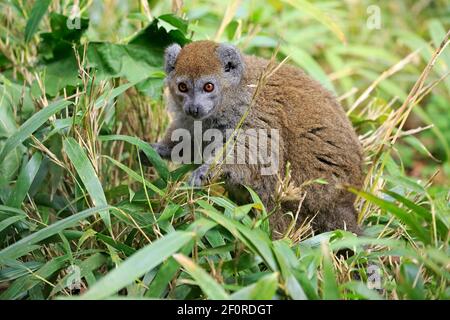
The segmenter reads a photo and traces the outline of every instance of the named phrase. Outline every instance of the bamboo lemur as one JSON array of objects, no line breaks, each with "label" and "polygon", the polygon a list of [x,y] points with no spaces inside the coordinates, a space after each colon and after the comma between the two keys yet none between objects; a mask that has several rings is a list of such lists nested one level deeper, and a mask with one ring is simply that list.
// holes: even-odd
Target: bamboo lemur
[{"label": "bamboo lemur", "polygon": [[[219,172],[231,194],[240,194],[244,184],[255,190],[269,209],[274,207],[273,196],[280,176],[285,175],[286,163],[290,163],[291,180],[298,186],[307,181],[319,178],[327,179],[328,184],[309,184],[305,189],[306,193],[297,221],[302,222],[305,218],[315,216],[312,224],[315,231],[322,232],[340,228],[359,233],[354,205],[355,195],[337,186],[344,184],[360,187],[362,183],[362,150],[358,139],[343,109],[331,93],[299,69],[284,64],[271,75],[249,107],[258,79],[270,61],[258,57],[243,55],[234,46],[207,41],[196,41],[181,48],[177,43],[170,46],[165,50],[165,63],[168,110],[172,116],[172,121],[163,139],[152,146],[164,158],[170,158],[172,149],[176,143],[171,140],[171,134],[175,129],[184,128],[192,131],[194,120],[201,121],[203,130],[213,128],[224,132],[237,126],[247,109],[250,109],[240,129],[279,129],[279,166],[278,175],[261,175],[260,166],[247,164],[222,164]],[[205,184],[210,177],[210,163],[204,163],[192,173],[190,182],[197,187]],[[276,237],[283,233],[291,222],[290,217],[279,212],[271,216],[271,225]],[[282,212],[296,212],[300,201],[287,201],[282,204]]]}]

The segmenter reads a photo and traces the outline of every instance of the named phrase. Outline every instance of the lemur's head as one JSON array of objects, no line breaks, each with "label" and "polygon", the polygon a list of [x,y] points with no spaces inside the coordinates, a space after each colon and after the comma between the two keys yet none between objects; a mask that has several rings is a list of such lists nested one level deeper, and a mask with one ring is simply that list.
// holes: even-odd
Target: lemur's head
[{"label": "lemur's head", "polygon": [[171,94],[176,103],[182,108],[185,113],[195,119],[201,120],[206,118],[213,114],[216,108],[220,103],[225,90],[238,86],[241,80],[243,74],[244,66],[241,55],[238,49],[231,45],[227,44],[220,44],[210,41],[197,41],[189,44],[181,48],[178,44],[174,44],[168,47],[165,52],[165,69],[167,76],[166,80]]}]

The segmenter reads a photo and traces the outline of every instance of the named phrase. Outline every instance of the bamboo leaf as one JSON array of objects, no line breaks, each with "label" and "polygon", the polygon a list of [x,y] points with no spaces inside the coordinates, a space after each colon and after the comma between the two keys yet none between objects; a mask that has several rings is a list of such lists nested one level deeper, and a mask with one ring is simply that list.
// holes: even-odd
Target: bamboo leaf
[{"label": "bamboo leaf", "polygon": [[279,274],[276,272],[264,276],[260,279],[254,284],[247,286],[236,292],[231,295],[231,298],[235,300],[271,300],[274,296],[278,287],[278,278]]},{"label": "bamboo leaf", "polygon": [[183,267],[192,277],[200,287],[205,294],[210,298],[216,300],[227,300],[231,298],[220,285],[205,271],[193,261],[189,258],[182,254],[175,254],[173,256],[176,261],[183,266]]},{"label": "bamboo leaf", "polygon": [[72,102],[64,100],[60,100],[52,103],[35,114],[25,122],[21,126],[16,132],[7,139],[3,148],[0,154],[0,164],[7,155],[21,143],[28,138],[35,131],[40,127],[54,114],[63,109],[72,103]]},{"label": "bamboo leaf", "polygon": [[169,172],[165,163],[161,158],[157,152],[147,143],[135,137],[126,136],[122,135],[111,135],[107,136],[101,136],[98,138],[102,141],[115,141],[113,140],[125,141],[132,144],[136,146],[144,152],[148,159],[153,165],[160,176],[162,178],[166,181],[169,177]]},{"label": "bamboo leaf", "polygon": [[36,152],[27,164],[20,173],[18,178],[16,184],[15,188],[7,202],[7,205],[10,206],[19,208],[24,200],[33,181],[41,165],[42,157],[41,153]]},{"label": "bamboo leaf", "polygon": [[33,233],[28,236],[9,246],[0,251],[0,262],[4,259],[14,259],[26,253],[28,249],[31,250],[36,249],[31,246],[58,233],[64,230],[73,226],[80,221],[100,211],[112,208],[108,206],[104,206],[102,207],[96,207],[85,210],[61,220],[42,229],[38,231]]},{"label": "bamboo leaf", "polygon": [[124,287],[132,283],[137,279],[160,264],[166,259],[176,252],[194,237],[194,233],[188,232],[173,232],[153,243],[142,248],[122,263],[115,269],[102,278],[83,295],[80,297],[83,299],[104,299],[114,294]]},{"label": "bamboo leaf", "polygon": [[322,244],[323,264],[323,274],[322,295],[323,299],[328,300],[336,300],[340,298],[340,296],[333,265],[331,260],[330,253],[328,246],[324,243]]},{"label": "bamboo leaf", "polygon": [[[106,206],[107,204],[106,198],[102,186],[92,165],[84,151],[74,138],[68,137],[63,142],[64,148],[76,171],[90,196],[94,205],[97,206]],[[109,211],[99,212],[108,229],[111,230],[111,223]]]},{"label": "bamboo leaf", "polygon": [[31,13],[26,25],[25,30],[25,42],[29,42],[30,41],[37,30],[40,22],[47,11],[48,8],[51,2],[51,0],[37,0],[34,5],[32,9]]}]

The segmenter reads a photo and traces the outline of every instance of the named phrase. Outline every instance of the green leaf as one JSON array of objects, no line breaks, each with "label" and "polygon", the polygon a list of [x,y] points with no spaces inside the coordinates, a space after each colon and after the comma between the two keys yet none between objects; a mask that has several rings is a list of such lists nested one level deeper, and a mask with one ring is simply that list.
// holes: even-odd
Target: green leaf
[{"label": "green leaf", "polygon": [[9,206],[0,205],[0,213],[4,213],[8,215],[22,215],[25,217],[28,215],[22,210],[18,208],[8,207]]},{"label": "green leaf", "polygon": [[[146,87],[156,87],[160,88],[163,81],[162,77],[158,76],[156,72],[161,71],[163,64],[164,49],[172,43],[179,43],[181,46],[191,41],[186,38],[187,25],[185,21],[173,15],[162,15],[160,21],[157,17],[144,29],[139,32],[136,36],[132,38],[128,44],[117,44],[102,42],[91,42],[88,48],[87,57],[89,66],[97,69],[97,79],[101,79],[123,77],[131,81],[142,80],[146,78],[153,78],[154,81],[148,82],[138,89],[145,92]],[[158,97],[161,93],[151,92],[153,98]]]},{"label": "green leaf", "polygon": [[25,42],[29,42],[30,41],[37,30],[40,22],[45,14],[51,2],[51,0],[37,0],[34,5],[32,9],[31,13],[26,25],[25,30]]},{"label": "green leaf", "polygon": [[42,159],[42,153],[36,152],[32,157],[25,167],[21,171],[18,178],[14,189],[7,202],[7,205],[10,206],[19,208],[24,200],[29,189],[41,165]]},{"label": "green leaf", "polygon": [[264,276],[260,279],[254,284],[247,286],[232,294],[231,297],[234,300],[271,300],[274,296],[278,287],[278,280],[279,274],[275,272]]},{"label": "green leaf", "polygon": [[9,246],[0,251],[0,264],[3,259],[14,259],[36,248],[32,247],[32,245],[37,243],[54,235],[64,230],[73,226],[80,221],[100,211],[109,209],[112,207],[106,206],[103,207],[98,207],[92,208],[85,210],[61,220],[42,229],[29,235],[28,236]]},{"label": "green leaf", "polygon": [[338,287],[335,273],[334,272],[334,268],[331,260],[329,248],[326,244],[322,244],[323,262],[323,276],[322,291],[322,295],[323,299],[328,300],[336,300],[340,298],[340,296]]},{"label": "green leaf", "polygon": [[155,185],[144,178],[131,169],[112,158],[108,156],[103,156],[110,161],[122,170],[126,172],[131,178],[138,182],[142,183],[157,194],[161,196],[164,196],[164,192],[157,187]]},{"label": "green leaf", "polygon": [[[145,295],[147,297],[162,297],[165,289],[169,283],[175,276],[180,267],[173,257],[170,257],[163,263],[150,285]],[[195,232],[197,240],[201,238],[211,229],[217,225],[216,223],[210,220],[203,218],[198,219],[188,227],[187,231]],[[194,243],[195,242],[191,241],[182,248],[180,252],[185,255],[188,255],[192,250]]]},{"label": "green leaf", "polygon": [[31,135],[35,131],[40,127],[53,115],[59,111],[63,109],[73,103],[65,100],[60,100],[52,103],[35,114],[24,123],[21,126],[15,133],[8,138],[0,154],[0,164],[8,154],[10,152]]},{"label": "green leaf", "polygon": [[0,295],[0,300],[8,300],[15,299],[19,298],[24,295],[30,290],[43,281],[43,279],[47,279],[53,274],[58,271],[65,266],[66,262],[69,258],[68,254],[63,256],[55,257],[49,261],[33,274],[29,274],[16,280],[9,286],[7,290]]},{"label": "green leaf", "polygon": [[198,204],[205,209],[201,211],[210,218],[223,226],[250,248],[252,251],[261,256],[270,269],[274,271],[279,270],[273,254],[271,241],[265,233],[258,229],[251,229],[244,225],[234,220],[228,218],[222,214],[216,209],[205,201],[203,200],[198,200]]},{"label": "green leaf", "polygon": [[15,261],[17,264],[0,269],[0,282],[7,281],[11,281],[26,275],[31,271],[33,272],[42,267],[43,263],[35,261],[31,261],[22,263],[22,262]]},{"label": "green leaf", "polygon": [[136,146],[144,152],[148,159],[153,165],[161,178],[163,178],[166,182],[169,177],[169,172],[166,164],[161,158],[157,152],[147,143],[138,138],[129,136],[121,135],[110,135],[106,136],[99,136],[100,141],[115,141],[113,140],[125,141],[132,144]]},{"label": "green leaf", "polygon": [[229,300],[230,296],[226,293],[222,286],[215,281],[210,275],[199,266],[191,259],[181,254],[175,254],[173,257],[186,271],[196,282],[200,287],[205,294],[211,299],[218,300]]},{"label": "green leaf", "polygon": [[[79,281],[89,273],[96,270],[101,266],[107,262],[107,259],[105,255],[100,253],[97,253],[90,256],[86,259],[76,264],[80,268]],[[69,273],[61,279],[55,287],[54,286],[49,296],[52,296],[59,292],[63,289],[67,287],[67,286],[72,283],[68,283],[72,274]]]},{"label": "green leaf", "polygon": [[[392,191],[387,190],[383,192],[400,202],[427,221],[428,221],[431,225],[433,221],[433,217],[431,212],[423,207],[416,204],[410,200]],[[448,227],[440,220],[436,220],[436,226],[438,231],[441,236],[446,237],[444,236],[448,234]]]},{"label": "green leaf", "polygon": [[431,241],[429,233],[423,228],[417,218],[413,216],[404,210],[400,208],[394,204],[385,200],[379,198],[369,193],[351,188],[349,188],[350,191],[358,195],[375,204],[381,208],[391,213],[399,219],[409,227],[419,239],[428,244]]},{"label": "green leaf", "polygon": [[[107,204],[106,198],[102,186],[92,165],[84,151],[74,138],[68,137],[62,142],[67,155],[68,156],[91,198],[94,206],[106,206]],[[108,229],[111,230],[111,223],[109,211],[102,211],[100,214]]]},{"label": "green leaf", "polygon": [[306,0],[284,0],[282,1],[288,3],[301,12],[304,12],[312,17],[324,25],[332,31],[338,38],[341,42],[346,43],[346,39],[345,35],[342,30],[336,22],[322,10],[315,5]]},{"label": "green leaf", "polygon": [[132,283],[137,279],[160,264],[166,259],[176,252],[194,237],[194,234],[190,232],[173,232],[151,244],[144,247],[138,251],[122,263],[115,269],[102,278],[83,295],[80,297],[83,299],[102,299],[111,296],[124,287]]},{"label": "green leaf", "polygon": [[369,289],[364,283],[356,281],[351,281],[346,283],[342,286],[342,287],[353,292],[355,294],[361,299],[374,300],[382,300],[382,297],[374,290]]},{"label": "green leaf", "polygon": [[1,232],[8,227],[18,221],[25,219],[25,216],[24,216],[18,215],[20,216],[16,216],[10,217],[5,219],[0,222],[0,232]]}]

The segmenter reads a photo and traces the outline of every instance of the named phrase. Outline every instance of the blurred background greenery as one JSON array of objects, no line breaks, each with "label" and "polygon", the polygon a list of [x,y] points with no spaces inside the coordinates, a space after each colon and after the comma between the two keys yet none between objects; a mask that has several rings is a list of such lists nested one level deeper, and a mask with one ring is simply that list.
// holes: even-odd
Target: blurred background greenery
[{"label": "blurred background greenery", "polygon": [[[68,265],[82,268],[82,291],[92,298],[103,298],[119,293],[134,297],[268,299],[272,298],[323,299],[438,299],[449,298],[450,152],[450,56],[449,48],[450,4],[447,0],[389,1],[351,0],[339,1],[275,0],[210,1],[82,0],[0,0],[0,299],[41,299],[76,294],[67,287]],[[183,185],[182,178],[191,167],[176,168],[160,160],[143,141],[156,141],[168,123],[162,96],[162,55],[165,46],[175,41],[182,44],[202,39],[231,42],[246,53],[269,58],[279,48],[277,58],[302,68],[338,96],[359,135],[365,150],[366,181],[363,190],[353,190],[359,197],[356,204],[366,236],[358,238],[342,230],[314,236],[307,224],[279,241],[272,241],[265,223],[267,215],[256,195],[252,204],[237,207],[219,187],[193,191]],[[383,276],[377,290],[368,290],[369,265],[377,265]],[[152,156],[154,168],[143,169],[135,154],[140,149]],[[330,254],[351,246],[356,254],[346,259]],[[73,6],[81,10],[80,27],[68,28],[68,22],[77,24]]]}]

